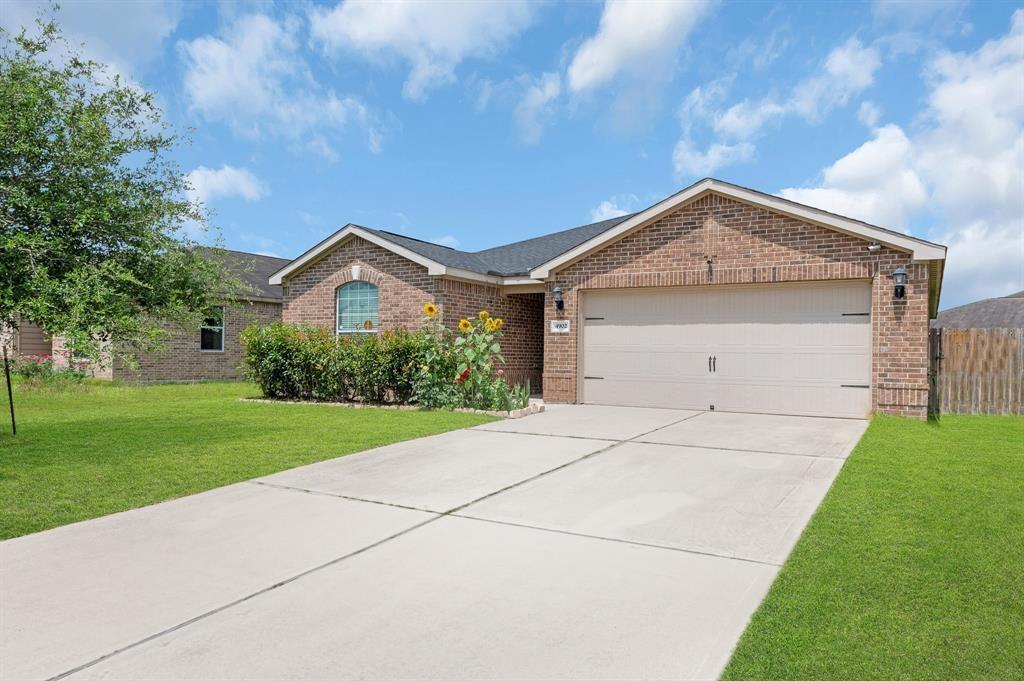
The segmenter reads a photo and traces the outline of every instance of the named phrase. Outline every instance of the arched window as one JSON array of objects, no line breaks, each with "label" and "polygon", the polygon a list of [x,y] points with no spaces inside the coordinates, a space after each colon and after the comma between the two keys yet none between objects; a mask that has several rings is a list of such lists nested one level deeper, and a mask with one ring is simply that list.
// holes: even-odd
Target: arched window
[{"label": "arched window", "polygon": [[358,333],[372,333],[378,330],[378,289],[375,285],[362,281],[355,281],[343,285],[337,289],[337,333],[341,334]]}]

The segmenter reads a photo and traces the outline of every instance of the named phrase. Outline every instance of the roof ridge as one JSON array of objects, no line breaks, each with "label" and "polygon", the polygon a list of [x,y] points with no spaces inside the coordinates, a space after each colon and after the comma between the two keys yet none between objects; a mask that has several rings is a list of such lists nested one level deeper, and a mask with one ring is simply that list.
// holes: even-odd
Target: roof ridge
[{"label": "roof ridge", "polygon": [[372,229],[380,233],[396,236],[400,238],[407,239],[454,251],[461,253],[471,253],[473,252],[466,251],[432,241],[411,236],[388,230],[369,228],[364,227],[364,229]]},{"label": "roof ridge", "polygon": [[600,224],[613,221],[620,222],[635,216],[637,212],[627,214],[572,227],[504,244],[483,249],[473,252],[477,254],[509,247],[528,243],[534,241],[546,239],[571,232],[577,230],[593,227]]}]

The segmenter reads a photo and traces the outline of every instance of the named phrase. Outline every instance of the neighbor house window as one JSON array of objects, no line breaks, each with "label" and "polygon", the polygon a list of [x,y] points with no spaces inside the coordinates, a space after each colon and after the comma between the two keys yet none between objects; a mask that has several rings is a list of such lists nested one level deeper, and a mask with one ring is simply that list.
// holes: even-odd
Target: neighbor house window
[{"label": "neighbor house window", "polygon": [[337,330],[338,334],[367,333],[376,332],[378,327],[378,289],[375,285],[361,281],[354,281],[337,288]]},{"label": "neighbor house window", "polygon": [[224,308],[221,306],[214,306],[209,309],[201,327],[200,336],[200,347],[201,351],[224,351]]}]

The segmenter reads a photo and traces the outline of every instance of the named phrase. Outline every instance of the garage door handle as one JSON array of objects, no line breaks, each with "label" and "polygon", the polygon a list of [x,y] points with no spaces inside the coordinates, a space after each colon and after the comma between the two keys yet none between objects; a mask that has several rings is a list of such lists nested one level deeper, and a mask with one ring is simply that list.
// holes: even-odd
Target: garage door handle
[{"label": "garage door handle", "polygon": [[708,361],[708,369],[709,373],[712,372],[712,358],[713,357],[709,356]]},{"label": "garage door handle", "polygon": [[717,356],[713,356],[715,357],[712,357],[712,371],[716,373],[717,371]]}]

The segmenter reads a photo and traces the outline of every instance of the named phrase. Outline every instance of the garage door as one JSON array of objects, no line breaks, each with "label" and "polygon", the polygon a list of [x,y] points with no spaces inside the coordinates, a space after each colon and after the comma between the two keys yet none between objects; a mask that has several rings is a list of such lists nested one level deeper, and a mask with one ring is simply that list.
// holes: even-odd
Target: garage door
[{"label": "garage door", "polygon": [[583,295],[583,399],[586,403],[826,416],[865,417],[870,409],[870,283],[858,281],[807,285],[759,285],[681,289],[587,291]]}]

